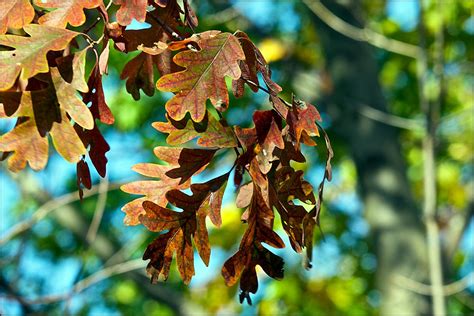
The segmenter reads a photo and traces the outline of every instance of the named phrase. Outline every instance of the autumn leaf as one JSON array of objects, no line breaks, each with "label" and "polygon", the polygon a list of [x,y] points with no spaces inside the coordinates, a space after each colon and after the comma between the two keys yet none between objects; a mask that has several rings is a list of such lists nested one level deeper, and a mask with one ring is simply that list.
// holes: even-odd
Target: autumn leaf
[{"label": "autumn leaf", "polygon": [[74,163],[78,162],[81,158],[81,157],[87,153],[87,151],[82,142],[71,123],[67,117],[65,112],[61,110],[61,123],[54,123],[50,132],[54,146],[59,154],[68,161]]},{"label": "autumn leaf", "polygon": [[281,120],[275,112],[271,110],[272,111],[256,111],[253,116],[255,127],[253,128],[245,128],[243,129],[237,126],[235,128],[235,133],[241,144],[242,144],[248,148],[252,148],[256,156],[260,170],[266,175],[270,170],[274,161],[278,160],[278,157],[274,153],[275,148],[284,149],[284,141],[282,137]]},{"label": "autumn leaf", "polygon": [[145,21],[147,5],[148,5],[148,0],[113,0],[114,4],[121,6],[117,11],[116,15],[117,21],[120,25],[129,25],[134,18],[139,22],[143,22]]},{"label": "autumn leaf", "polygon": [[90,102],[90,110],[94,118],[99,120],[103,123],[108,124],[113,124],[115,120],[113,114],[107,104],[105,99],[104,92],[102,84],[102,76],[99,70],[98,65],[96,65],[91,74],[88,80],[88,92],[83,95],[83,102],[87,104]]},{"label": "autumn leaf", "polygon": [[188,0],[184,0],[183,3],[184,7],[185,21],[188,26],[192,29],[195,29],[198,25],[198,21],[197,17]]},{"label": "autumn leaf", "polygon": [[94,125],[94,128],[90,130],[85,129],[76,124],[75,123],[74,128],[77,134],[83,143],[84,147],[88,148],[88,154],[94,166],[98,173],[101,177],[105,177],[106,173],[106,166],[108,159],[106,158],[106,154],[110,149],[110,147],[96,125]]},{"label": "autumn leaf", "polygon": [[[67,83],[61,76],[58,71],[56,67],[51,67],[51,73],[52,79],[56,92],[57,98],[61,108],[65,110],[72,119],[78,124],[83,127],[87,129],[92,129],[94,126],[94,120],[91,112],[81,99],[77,95],[77,91],[76,89],[78,86],[74,78],[72,84]],[[79,80],[85,81],[83,77]],[[85,87],[87,86],[84,81]]]},{"label": "autumn leaf", "polygon": [[[2,136],[2,141],[0,147],[0,151],[5,152],[14,152],[7,162],[11,171],[17,171],[25,168],[27,161],[33,170],[41,170],[46,164],[48,156],[48,140],[46,136],[40,135],[36,125],[35,117],[33,111],[33,92],[22,92],[21,102],[16,112],[11,115],[11,117],[23,117],[27,118],[26,122],[20,122],[14,129]],[[51,128],[50,133],[54,145],[59,154],[69,161],[75,163],[79,161],[82,155],[86,154],[86,150],[71,124],[64,111],[60,111],[61,123],[54,122]],[[4,110],[1,117],[6,117]]]},{"label": "autumn leaf", "polygon": [[245,56],[245,61],[240,61],[239,64],[242,72],[242,76],[233,81],[233,91],[235,96],[239,97],[243,95],[244,88],[244,84],[247,83],[251,89],[255,92],[259,90],[258,86],[259,82],[257,74],[260,72],[265,83],[270,92],[270,96],[276,96],[283,89],[271,79],[271,71],[265,59],[260,51],[251,40],[246,33],[238,30],[235,35],[238,39],[243,49]]},{"label": "autumn leaf", "polygon": [[229,33],[205,32],[196,36],[200,51],[194,51],[190,50],[178,53],[174,58],[174,62],[178,65],[187,68],[182,71],[166,75],[160,78],[157,83],[157,89],[164,91],[174,92],[178,93],[166,103],[166,109],[169,116],[175,120],[182,120],[188,111],[193,121],[199,122],[203,120],[206,112],[206,100],[210,99],[213,105],[221,112],[227,108],[229,101],[227,89],[224,78],[226,76],[236,79],[240,77],[241,73],[237,62],[245,58],[244,54],[236,37]]},{"label": "autumn leaf", "polygon": [[44,168],[48,159],[48,139],[40,135],[36,128],[35,122],[31,117],[27,121],[18,125],[11,131],[1,136],[0,148],[0,152],[14,152],[8,159],[8,169],[14,172],[17,172],[25,168],[27,163],[28,163],[33,170],[40,170]]},{"label": "autumn leaf", "polygon": [[2,71],[0,74],[0,92],[11,88],[19,75],[21,80],[25,81],[39,73],[47,73],[49,69],[46,53],[49,51],[56,51],[65,49],[68,44],[78,33],[68,30],[43,25],[29,24],[24,27],[25,32],[32,37],[27,37],[15,35],[0,35],[0,45],[15,48],[15,50],[5,51],[0,51],[0,67]]},{"label": "autumn leaf", "polygon": [[292,109],[288,111],[287,117],[287,121],[289,128],[290,134],[294,139],[298,147],[301,139],[302,139],[305,144],[312,146],[316,145],[316,143],[306,136],[319,136],[319,130],[316,124],[316,121],[321,121],[321,117],[316,107],[308,103],[294,99],[293,101],[293,105]]},{"label": "autumn leaf", "polygon": [[216,149],[212,150],[206,149],[192,149],[182,148],[179,153],[179,155],[175,161],[177,161],[178,166],[166,172],[167,176],[174,179],[181,179],[179,184],[185,183],[189,179],[195,174],[203,170],[207,164],[211,161],[214,155],[217,151]]},{"label": "autumn leaf", "polygon": [[169,134],[166,141],[169,145],[180,145],[198,137],[197,144],[203,147],[228,148],[237,147],[237,143],[231,127],[225,125],[225,122],[217,120],[208,112],[202,122],[198,123],[191,120],[175,121],[172,118],[168,117],[168,122],[155,122],[151,125],[160,132]]},{"label": "autumn leaf", "polygon": [[[195,184],[191,186],[192,195],[188,195],[178,190],[167,191],[166,197],[169,202],[184,211],[177,212],[148,201],[143,202],[144,213],[139,216],[139,221],[151,231],[160,232],[167,230],[173,234],[166,233],[160,236],[148,246],[144,256],[145,260],[150,258],[150,273],[152,277],[152,281],[157,279],[161,273],[166,280],[169,272],[169,263],[164,265],[165,259],[169,262],[173,253],[175,252],[179,271],[184,283],[188,284],[194,274],[194,267],[193,250],[191,240],[193,240],[200,256],[204,263],[208,266],[211,252],[206,224],[206,217],[210,216],[212,207],[219,209],[229,172],[221,176],[201,184]],[[165,243],[164,238],[168,239]]]},{"label": "autumn leaf", "polygon": [[92,187],[92,183],[90,171],[87,162],[83,159],[81,159],[76,165],[76,171],[77,179],[76,181],[79,192],[80,199],[82,200],[83,196],[83,187],[89,189]]},{"label": "autumn leaf", "polygon": [[5,34],[8,28],[19,29],[30,23],[33,19],[35,14],[34,9],[29,0],[5,0],[0,2],[0,34]]},{"label": "autumn leaf", "polygon": [[238,250],[233,256],[226,261],[222,269],[222,274],[228,286],[232,286],[240,277],[240,284],[241,292],[240,297],[241,303],[245,298],[251,304],[249,293],[255,293],[258,288],[258,281],[255,269],[256,265],[260,265],[270,277],[277,279],[283,278],[283,259],[275,255],[261,245],[261,243],[265,243],[273,247],[279,248],[283,248],[284,244],[280,237],[273,230],[273,225],[274,215],[272,210],[268,205],[263,196],[261,190],[256,184],[251,185],[252,191],[252,196],[251,201],[245,216],[248,227],[243,237]]},{"label": "autumn leaf", "polygon": [[42,16],[38,19],[39,24],[57,27],[64,28],[69,24],[76,27],[85,23],[86,17],[84,13],[84,9],[91,9],[99,6],[102,2],[102,0],[46,0],[48,1],[40,0],[34,0],[35,5],[43,8],[54,9]]},{"label": "autumn leaf", "polygon": [[[151,47],[158,42],[167,43],[170,38],[163,26],[165,25],[172,29],[176,30],[175,32],[179,34],[178,28],[184,26],[180,18],[180,14],[181,10],[176,0],[169,1],[165,7],[159,7],[147,14],[145,21],[151,27],[138,30],[127,30],[122,27],[118,29],[116,25],[112,24],[108,27],[114,28],[111,33],[111,37],[114,41],[116,46],[120,51],[129,52],[137,50],[139,46],[146,47]],[[161,24],[157,22],[159,20]]]},{"label": "autumn leaf", "polygon": [[[142,206],[143,201],[151,201],[161,206],[166,207],[167,201],[165,193],[173,189],[186,189],[190,187],[190,183],[189,179],[192,175],[200,173],[205,167],[216,151],[199,150],[195,153],[190,149],[162,147],[156,147],[154,153],[158,158],[167,163],[167,165],[162,165],[150,163],[143,163],[135,165],[132,169],[142,175],[157,178],[160,180],[142,180],[129,183],[122,186],[121,190],[127,193],[145,195],[126,204],[121,210],[127,214],[124,219],[124,223],[128,225],[139,225],[138,216],[145,212]],[[184,178],[180,179],[182,175]]]},{"label": "autumn leaf", "polygon": [[153,65],[158,63],[158,57],[147,54],[142,52],[127,63],[122,71],[120,78],[122,80],[126,79],[126,87],[127,91],[132,95],[135,100],[140,100],[140,94],[139,90],[142,89],[145,94],[149,96],[153,96],[155,91],[155,86],[153,70]]}]

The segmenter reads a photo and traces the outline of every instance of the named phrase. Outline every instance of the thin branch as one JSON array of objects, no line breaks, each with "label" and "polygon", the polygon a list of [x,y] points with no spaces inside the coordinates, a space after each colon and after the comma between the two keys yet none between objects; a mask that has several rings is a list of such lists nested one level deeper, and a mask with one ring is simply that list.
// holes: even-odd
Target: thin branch
[{"label": "thin branch", "polygon": [[165,32],[175,40],[180,41],[185,40],[183,39],[185,38],[180,35],[169,26],[162,21],[161,19],[156,16],[152,14],[149,14],[150,17],[162,27]]},{"label": "thin branch", "polygon": [[[423,212],[426,222],[427,237],[428,259],[433,307],[433,314],[436,316],[446,316],[446,306],[445,297],[443,291],[443,275],[441,251],[439,228],[436,218],[437,214],[436,162],[436,131],[439,118],[439,110],[436,103],[431,104],[426,93],[428,62],[423,11],[423,2],[420,0],[420,16],[418,25],[419,29],[420,48],[420,52],[417,59],[417,74],[420,104],[420,109],[424,113],[426,122],[422,148],[423,154],[423,171],[424,177]],[[440,40],[437,36],[436,41]]]},{"label": "thin branch", "polygon": [[391,126],[403,129],[411,130],[416,131],[424,131],[423,123],[417,120],[405,118],[387,113],[379,110],[367,105],[361,104],[357,109],[360,114],[368,118],[385,124]]},{"label": "thin branch", "polygon": [[50,304],[65,300],[85,290],[91,286],[97,283],[116,275],[121,274],[135,270],[144,268],[146,266],[146,262],[141,259],[135,259],[120,263],[103,269],[83,279],[75,284],[69,292],[60,294],[50,295],[45,296],[30,300],[24,300],[29,305]]},{"label": "thin branch", "polygon": [[220,24],[223,24],[232,20],[233,20],[241,15],[241,12],[232,6],[225,9],[210,16],[208,20],[209,25],[212,26]]},{"label": "thin branch", "polygon": [[366,42],[372,45],[385,50],[412,58],[417,58],[420,53],[420,49],[418,46],[393,39],[391,39],[366,27],[362,28],[356,27],[346,22],[334,14],[319,1],[313,0],[303,0],[307,7],[326,24],[334,30],[354,40]]},{"label": "thin branch", "polygon": [[[394,278],[394,282],[399,286],[406,289],[419,294],[428,296],[432,295],[433,286],[419,282],[404,276],[399,275]],[[441,287],[443,295],[446,296],[450,296],[459,293],[463,291],[472,284],[474,284],[474,272],[471,272],[465,276],[461,279],[452,283],[445,285]]]},{"label": "thin branch", "polygon": [[[53,211],[63,206],[76,201],[79,200],[79,191],[75,191],[49,201],[40,206],[37,210],[32,216],[32,217],[17,224],[10,229],[0,240],[0,246],[6,243],[17,235],[29,229]],[[89,190],[84,192],[84,198],[90,197],[99,193],[99,185],[95,185]],[[121,184],[113,184],[108,187],[108,191],[117,190]]]},{"label": "thin branch", "polygon": [[147,234],[143,233],[133,240],[129,241],[128,241],[119,249],[106,260],[104,264],[106,267],[111,265],[118,261],[124,260],[124,258],[128,258],[132,253],[138,249],[142,249],[142,246],[147,240],[149,236]]},{"label": "thin branch", "polygon": [[98,196],[95,209],[93,218],[89,227],[86,237],[87,242],[90,244],[95,240],[97,233],[99,227],[101,222],[106,205],[109,182],[107,178],[103,178],[105,179],[101,179],[98,190]]},{"label": "thin branch", "polygon": [[109,0],[109,2],[106,7],[105,10],[105,11],[109,11],[108,10],[111,6],[113,4],[113,0]]}]

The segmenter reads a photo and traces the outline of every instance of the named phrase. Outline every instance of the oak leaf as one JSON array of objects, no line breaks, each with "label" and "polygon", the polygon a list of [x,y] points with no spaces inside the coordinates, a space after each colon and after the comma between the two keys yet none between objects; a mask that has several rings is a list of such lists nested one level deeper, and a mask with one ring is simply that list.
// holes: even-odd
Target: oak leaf
[{"label": "oak leaf", "polygon": [[0,45],[15,48],[15,50],[5,51],[0,51],[0,67],[2,71],[0,74],[0,92],[11,88],[20,74],[20,80],[25,81],[39,73],[47,73],[49,69],[46,53],[50,51],[64,50],[69,43],[78,33],[68,30],[43,25],[29,24],[24,27],[25,32],[32,37],[28,37],[13,35],[0,35]]},{"label": "oak leaf", "polygon": [[[94,119],[91,112],[84,102],[77,96],[77,89],[78,85],[74,78],[72,84],[67,83],[61,76],[58,71],[56,67],[51,67],[51,75],[54,86],[56,92],[57,98],[61,108],[65,110],[72,119],[78,124],[83,127],[87,129],[92,129],[94,126]],[[85,78],[79,79],[83,81]],[[88,86],[84,83],[86,87]]]},{"label": "oak leaf", "polygon": [[[27,162],[33,170],[40,170],[44,168],[48,159],[48,139],[40,135],[36,128],[36,124],[31,116],[27,121],[19,124],[11,131],[1,136],[0,148],[0,152],[14,152],[7,161],[9,170],[16,172],[25,169]],[[7,117],[4,113],[0,113],[0,117],[3,118]]]},{"label": "oak leaf", "polygon": [[77,124],[75,124],[74,127],[77,134],[82,141],[84,147],[88,148],[88,153],[91,160],[95,168],[100,176],[105,177],[106,173],[106,166],[108,159],[106,158],[106,154],[110,149],[110,147],[96,125],[94,125],[94,128],[90,130],[85,129],[81,127]]},{"label": "oak leaf", "polygon": [[114,4],[121,6],[117,11],[116,15],[117,21],[120,25],[125,25],[123,26],[129,25],[134,18],[139,22],[144,22],[146,16],[147,10],[148,0],[113,0]]},{"label": "oak leaf", "polygon": [[186,189],[190,187],[190,177],[201,172],[209,162],[216,151],[197,151],[196,155],[192,152],[197,150],[179,148],[157,147],[153,150],[157,158],[167,163],[167,165],[162,165],[150,163],[143,163],[135,165],[132,169],[142,175],[157,178],[160,180],[142,180],[129,183],[122,186],[121,190],[127,193],[145,195],[126,204],[121,210],[127,214],[124,219],[124,223],[128,225],[137,225],[140,223],[138,217],[146,212],[141,205],[145,201],[151,201],[161,206],[166,207],[167,201],[165,193],[173,189]]},{"label": "oak leaf", "polygon": [[239,64],[242,72],[242,76],[236,80],[233,81],[233,91],[235,96],[238,97],[242,96],[244,91],[244,84],[247,83],[251,89],[255,92],[259,90],[259,86],[258,73],[261,73],[265,83],[270,92],[270,96],[276,96],[283,89],[271,79],[271,71],[264,57],[260,51],[250,39],[247,34],[239,30],[235,35],[238,39],[243,49],[245,56],[245,61],[240,61]]},{"label": "oak leaf", "polygon": [[109,124],[113,124],[115,120],[113,114],[107,104],[105,99],[103,87],[102,82],[102,76],[99,69],[97,64],[92,71],[87,83],[88,87],[88,92],[83,94],[83,102],[87,104],[90,102],[90,110],[92,114],[95,119],[99,119],[102,123]]},{"label": "oak leaf", "polygon": [[8,28],[19,29],[30,23],[33,19],[35,15],[34,9],[29,0],[4,0],[0,2],[0,34],[5,34]]},{"label": "oak leaf", "polygon": [[288,111],[287,118],[286,118],[289,128],[290,135],[293,137],[297,147],[302,139],[305,144],[312,146],[317,145],[309,136],[319,136],[319,130],[316,124],[316,121],[321,121],[321,117],[316,107],[308,103],[301,101],[297,100],[293,100],[293,105],[292,109]]},{"label": "oak leaf", "polygon": [[76,27],[85,23],[86,19],[84,9],[91,9],[97,7],[102,4],[102,0],[50,0],[46,1],[42,0],[34,0],[35,5],[43,8],[54,9],[42,16],[38,19],[39,24],[57,27],[64,28],[69,24]]},{"label": "oak leaf", "polygon": [[178,93],[166,103],[166,109],[171,118],[175,120],[182,120],[188,111],[193,121],[199,122],[203,120],[206,112],[206,100],[210,99],[213,105],[221,112],[225,110],[229,102],[229,98],[224,78],[226,76],[236,79],[240,78],[241,72],[237,61],[245,59],[244,54],[236,37],[229,33],[219,33],[214,31],[210,31],[195,35],[200,49],[199,51],[195,51],[189,50],[178,53],[173,59],[176,64],[186,68],[182,71],[166,75],[160,78],[157,83],[157,88],[163,91],[174,92]]},{"label": "oak leaf", "polygon": [[[33,108],[33,96],[36,91],[26,91],[21,94],[21,102],[18,108],[10,117],[20,117],[16,127],[2,136],[0,147],[0,152],[13,152],[13,155],[9,158],[8,163],[10,170],[15,171],[23,169],[28,161],[33,170],[40,170],[46,165],[48,156],[48,138],[40,134],[37,128]],[[82,155],[86,154],[86,149],[79,138],[64,111],[60,110],[61,119],[60,123],[54,122],[51,127],[50,134],[54,145],[59,154],[69,161],[75,163],[79,161]],[[1,117],[7,117],[5,111],[5,104],[3,104]]]},{"label": "oak leaf", "polygon": [[282,240],[273,230],[273,225],[274,215],[272,210],[268,205],[263,196],[261,189],[253,183],[252,188],[252,196],[250,204],[246,212],[244,213],[248,227],[243,237],[238,250],[231,258],[226,261],[222,269],[222,274],[228,287],[235,284],[240,277],[241,292],[240,297],[241,303],[245,298],[251,304],[249,293],[256,293],[258,286],[258,282],[255,269],[256,265],[260,265],[269,276],[276,279],[283,279],[283,259],[275,255],[263,247],[261,243],[266,243],[271,246],[277,248],[282,248],[285,246]]},{"label": "oak leaf", "polygon": [[171,190],[166,195],[168,202],[184,210],[180,212],[173,211],[149,201],[142,202],[146,213],[139,216],[140,222],[150,230],[156,232],[168,230],[173,233],[161,235],[146,248],[144,259],[151,259],[148,271],[152,278],[152,282],[158,278],[161,273],[166,280],[169,272],[169,262],[171,261],[173,252],[176,252],[178,268],[184,283],[188,284],[194,274],[194,263],[192,243],[192,239],[204,264],[209,265],[210,251],[209,239],[206,224],[206,217],[210,216],[212,207],[219,209],[229,172],[221,176],[201,184],[195,184],[191,185],[192,196],[188,195],[178,190]]},{"label": "oak leaf", "polygon": [[208,112],[202,122],[198,123],[191,120],[174,121],[172,118],[168,117],[168,122],[155,122],[151,125],[160,132],[169,134],[166,141],[169,145],[180,145],[198,137],[197,144],[203,147],[228,148],[237,147],[237,143],[231,127],[227,126],[224,121],[218,121]]}]

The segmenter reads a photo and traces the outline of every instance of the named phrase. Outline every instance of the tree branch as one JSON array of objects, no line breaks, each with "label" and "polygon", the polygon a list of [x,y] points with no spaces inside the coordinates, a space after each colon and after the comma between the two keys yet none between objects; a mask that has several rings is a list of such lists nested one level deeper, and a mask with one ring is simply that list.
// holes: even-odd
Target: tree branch
[{"label": "tree branch", "polygon": [[[432,295],[433,290],[433,286],[416,281],[411,279],[404,276],[399,275],[394,278],[394,282],[399,286],[407,289],[416,293],[429,296]],[[461,292],[474,283],[474,272],[471,272],[465,276],[461,279],[452,283],[440,287],[444,296],[448,296],[456,294]]]},{"label": "tree branch", "polygon": [[105,208],[107,199],[107,194],[109,190],[109,183],[107,178],[102,178],[99,184],[98,193],[98,198],[97,200],[93,218],[89,227],[86,237],[87,242],[90,244],[95,240],[99,226],[101,222]]},{"label": "tree branch", "polygon": [[[19,234],[29,229],[53,211],[63,206],[76,201],[79,200],[79,191],[75,191],[49,201],[40,206],[37,210],[32,216],[32,217],[15,225],[7,232],[4,235],[0,240],[0,246],[6,243],[13,238]],[[98,194],[100,191],[100,186],[95,185],[89,190],[84,192],[84,198],[86,198]],[[121,184],[113,184],[108,187],[108,191],[116,190],[120,188]]]},{"label": "tree branch", "polygon": [[45,296],[30,300],[24,299],[24,301],[29,305],[50,304],[62,301],[72,297],[73,295],[78,294],[93,285],[97,283],[107,279],[113,276],[135,270],[144,268],[146,266],[146,262],[139,258],[120,263],[109,267],[104,268],[89,276],[76,283],[69,292],[60,294],[50,295]]},{"label": "tree branch", "polygon": [[385,50],[412,58],[417,58],[420,53],[420,49],[418,46],[393,39],[387,37],[372,30],[365,27],[363,28],[356,27],[346,22],[334,14],[319,1],[313,0],[302,0],[308,8],[326,24],[334,30],[354,40],[366,42],[372,45]]},{"label": "tree branch", "polygon": [[424,131],[423,123],[416,120],[412,119],[405,118],[387,113],[374,108],[367,105],[361,104],[357,109],[360,114],[366,117],[371,119],[385,124],[391,126],[403,129],[418,131]]},{"label": "tree branch", "polygon": [[443,275],[439,227],[436,219],[437,213],[436,163],[436,151],[435,147],[436,139],[436,131],[439,118],[439,110],[436,104],[431,104],[426,93],[428,62],[428,58],[426,50],[426,43],[423,10],[423,4],[421,0],[419,1],[420,9],[419,29],[420,47],[420,52],[417,59],[417,74],[420,104],[420,109],[424,113],[426,122],[422,148],[423,154],[424,191],[423,212],[426,221],[427,239],[430,280],[431,285],[430,287],[433,304],[433,312],[435,316],[442,316],[446,315],[446,305],[443,290]]}]

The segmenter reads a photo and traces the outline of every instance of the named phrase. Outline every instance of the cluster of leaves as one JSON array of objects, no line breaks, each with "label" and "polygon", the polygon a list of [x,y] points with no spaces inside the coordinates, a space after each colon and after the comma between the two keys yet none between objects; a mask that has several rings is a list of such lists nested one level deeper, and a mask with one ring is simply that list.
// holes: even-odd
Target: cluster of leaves
[{"label": "cluster of leaves", "polygon": [[[209,263],[211,250],[206,225],[206,217],[218,228],[222,222],[220,212],[223,195],[231,174],[238,191],[236,205],[244,210],[241,220],[248,226],[238,250],[223,266],[222,273],[227,285],[234,285],[240,278],[241,302],[257,291],[258,285],[256,269],[257,264],[273,279],[283,278],[283,260],[262,245],[283,249],[285,243],[273,229],[274,211],[278,212],[292,248],[297,252],[307,251],[307,264],[310,268],[313,232],[318,221],[325,179],[331,179],[330,161],[332,154],[328,137],[318,124],[321,119],[315,106],[294,98],[290,104],[277,96],[283,89],[271,79],[271,72],[262,54],[245,33],[238,31],[233,34],[219,31],[193,32],[199,23],[188,1],[183,1],[183,8],[174,0],[115,0],[106,8],[102,0],[34,1],[34,7],[27,0],[14,0],[2,11],[0,32],[9,34],[0,36],[0,43],[5,49],[0,52],[0,87],[1,117],[17,117],[16,127],[2,136],[0,148],[11,170],[17,171],[29,164],[33,170],[43,169],[48,160],[48,134],[58,153],[68,160],[77,164],[77,185],[91,188],[89,168],[85,159],[87,154],[100,175],[105,176],[108,146],[97,126],[97,121],[112,125],[114,118],[104,99],[102,76],[107,70],[110,39],[116,50],[126,53],[141,51],[124,66],[121,76],[126,82],[127,91],[138,101],[141,91],[153,96],[155,89],[175,93],[166,104],[166,121],[152,124],[158,131],[168,134],[167,143],[173,147],[155,147],[155,155],[166,164],[141,163],[133,167],[137,173],[156,179],[132,182],[121,187],[127,193],[143,195],[123,206],[127,225],[142,225],[159,235],[147,248],[143,258],[151,260],[147,268],[153,282],[168,277],[172,259],[175,254],[179,272],[185,283],[189,283],[194,273],[194,245],[205,265]],[[273,108],[265,111],[256,111],[253,116],[254,128],[244,128],[228,125],[223,115],[229,105],[229,94],[225,77],[232,78],[232,94],[241,98],[247,85],[253,92],[266,91]],[[305,162],[300,145],[315,146],[314,136],[319,136],[323,131],[328,153],[326,171],[316,197],[310,183],[304,180],[302,171],[294,169],[291,162]],[[191,177],[206,169],[218,152],[231,149],[236,155],[232,169],[220,176],[203,183],[191,184]],[[150,29],[126,30],[133,19],[151,24]],[[86,54],[89,49],[96,56],[86,83]],[[87,27],[84,9],[97,10],[98,18]],[[86,32],[99,26],[103,35],[95,42]],[[82,33],[65,29],[69,26],[85,28]],[[311,211],[307,212],[302,203],[314,205]],[[85,39],[86,46],[82,49],[78,37]],[[161,76],[156,82],[154,76],[155,67]],[[116,18],[115,22],[109,22],[109,15]],[[259,76],[266,87],[260,86]],[[190,189],[190,195],[182,191]]]}]

